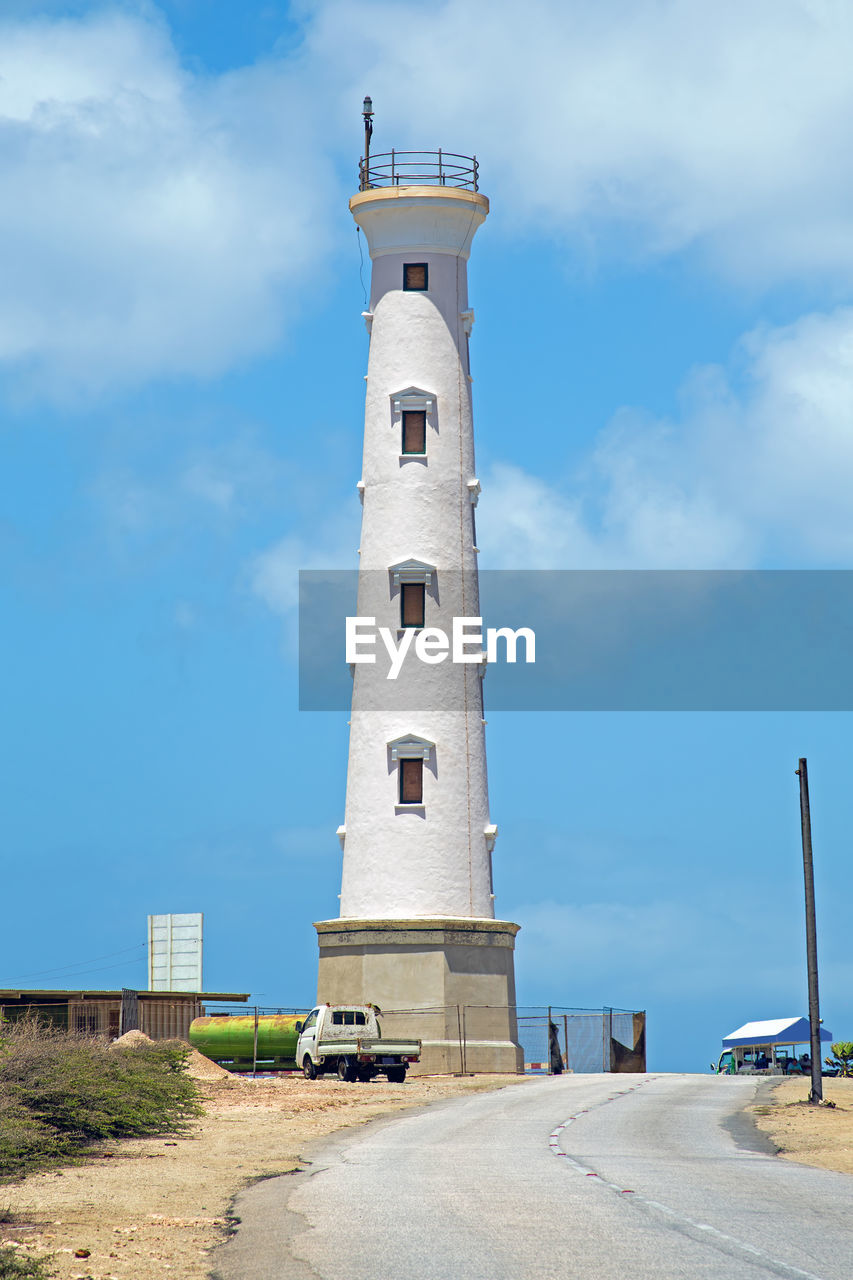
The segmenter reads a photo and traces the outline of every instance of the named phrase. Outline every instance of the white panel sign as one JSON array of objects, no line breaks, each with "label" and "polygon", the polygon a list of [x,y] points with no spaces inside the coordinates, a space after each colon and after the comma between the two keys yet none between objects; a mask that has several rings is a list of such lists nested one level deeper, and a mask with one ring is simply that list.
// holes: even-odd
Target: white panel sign
[{"label": "white panel sign", "polygon": [[202,963],[203,913],[148,915],[148,948],[149,970],[148,989],[152,991],[189,991],[200,992],[202,988]]}]

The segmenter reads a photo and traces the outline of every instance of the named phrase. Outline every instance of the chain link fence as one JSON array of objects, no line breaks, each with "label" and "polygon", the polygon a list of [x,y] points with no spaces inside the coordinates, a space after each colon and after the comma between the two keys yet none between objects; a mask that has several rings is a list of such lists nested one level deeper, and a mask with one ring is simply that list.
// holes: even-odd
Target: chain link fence
[{"label": "chain link fence", "polygon": [[551,1006],[518,1010],[519,1040],[524,1050],[525,1072],[537,1074],[612,1072],[641,1072],[646,1070],[645,1011],[633,1011],[606,1007],[595,1010]]},{"label": "chain link fence", "polygon": [[[422,1041],[422,1073],[479,1074],[522,1070],[530,1074],[617,1072],[641,1072],[646,1070],[645,1037],[646,1012],[605,1007],[593,1010],[561,1006],[518,1006],[454,1005],[382,1011],[379,1021],[383,1038],[413,1038]],[[279,1015],[306,1015],[312,1005],[294,1006],[218,1006],[205,1010],[211,1014],[255,1019]],[[521,1045],[523,1057],[519,1063],[516,1046]]]},{"label": "chain link fence", "polygon": [[[383,1035],[418,1038],[423,1044],[422,1066],[428,1071],[448,1071],[465,1075],[522,1069],[531,1074],[614,1072],[641,1072],[646,1070],[645,1037],[645,1012],[610,1008],[591,1010],[559,1006],[509,1007],[470,1005],[451,1006],[383,1012],[380,1019]],[[523,1060],[519,1063],[515,1045],[521,1045]]]},{"label": "chain link fence", "polygon": [[[540,1074],[644,1071],[646,1067],[645,1040],[645,1012],[610,1008],[592,1010],[560,1006],[449,1005],[440,1007],[382,1011],[379,1020],[382,1037],[421,1040],[421,1061],[412,1072],[467,1074],[517,1072]],[[154,1039],[177,1038],[188,1040],[193,1019],[213,1019],[224,1042],[218,1053],[202,1048],[233,1071],[296,1069],[293,1021],[306,1015],[314,1005],[265,1006],[204,999],[191,995],[181,998],[124,990],[101,998],[71,993],[63,1000],[41,1000],[35,992],[30,1000],[0,1001],[0,1023],[31,1016],[61,1029],[113,1038],[135,1026]],[[287,1040],[277,1047],[282,1030]]]}]

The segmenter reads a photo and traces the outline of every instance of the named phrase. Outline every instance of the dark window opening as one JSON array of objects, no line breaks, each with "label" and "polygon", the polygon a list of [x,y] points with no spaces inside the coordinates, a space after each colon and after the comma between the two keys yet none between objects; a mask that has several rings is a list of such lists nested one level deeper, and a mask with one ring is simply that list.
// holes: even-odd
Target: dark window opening
[{"label": "dark window opening", "polygon": [[426,291],[428,287],[428,265],[423,263],[404,264],[404,271],[403,290],[408,291]]},{"label": "dark window opening", "polygon": [[332,1017],[332,1024],[339,1026],[366,1026],[366,1016],[364,1012],[352,1010],[343,1010],[341,1011],[334,1011]]},{"label": "dark window opening", "polygon": [[423,802],[423,759],[403,759],[399,761],[400,789],[400,804],[419,804]]},{"label": "dark window opening", "polygon": [[404,410],[402,414],[402,454],[426,454],[426,412],[422,410]]},{"label": "dark window opening", "polygon": [[472,502],[471,506],[472,526],[472,545],[476,547],[477,543],[476,528],[476,523],[475,508]]},{"label": "dark window opening", "polygon": [[401,626],[405,628],[409,627],[422,628],[425,624],[425,588],[423,584],[404,583],[401,587]]}]

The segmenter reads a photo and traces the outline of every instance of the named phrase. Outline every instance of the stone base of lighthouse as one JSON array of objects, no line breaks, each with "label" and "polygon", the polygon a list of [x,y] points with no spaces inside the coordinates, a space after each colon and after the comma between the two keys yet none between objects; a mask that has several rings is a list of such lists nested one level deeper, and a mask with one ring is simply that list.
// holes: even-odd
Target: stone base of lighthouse
[{"label": "stone base of lighthouse", "polygon": [[518,1042],[514,969],[514,942],[519,925],[491,919],[443,917],[399,920],[338,919],[316,923],[319,946],[318,1004],[374,1003],[382,1010],[384,1035],[414,1037],[422,1040],[422,1058],[411,1074],[474,1072],[523,1072],[523,1053]]}]

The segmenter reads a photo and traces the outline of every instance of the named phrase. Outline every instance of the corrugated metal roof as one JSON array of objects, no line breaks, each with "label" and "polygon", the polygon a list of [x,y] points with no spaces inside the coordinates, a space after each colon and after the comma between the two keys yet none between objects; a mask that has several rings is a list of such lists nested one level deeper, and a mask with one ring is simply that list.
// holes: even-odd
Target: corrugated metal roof
[{"label": "corrugated metal roof", "polygon": [[[0,989],[0,1003],[18,999],[47,1000],[59,998],[87,999],[114,999],[121,1000],[122,990],[39,989],[16,989]],[[242,993],[167,991],[137,991],[138,999],[174,999],[179,1001],[202,1000],[242,1003],[249,1001],[250,993]]]}]

